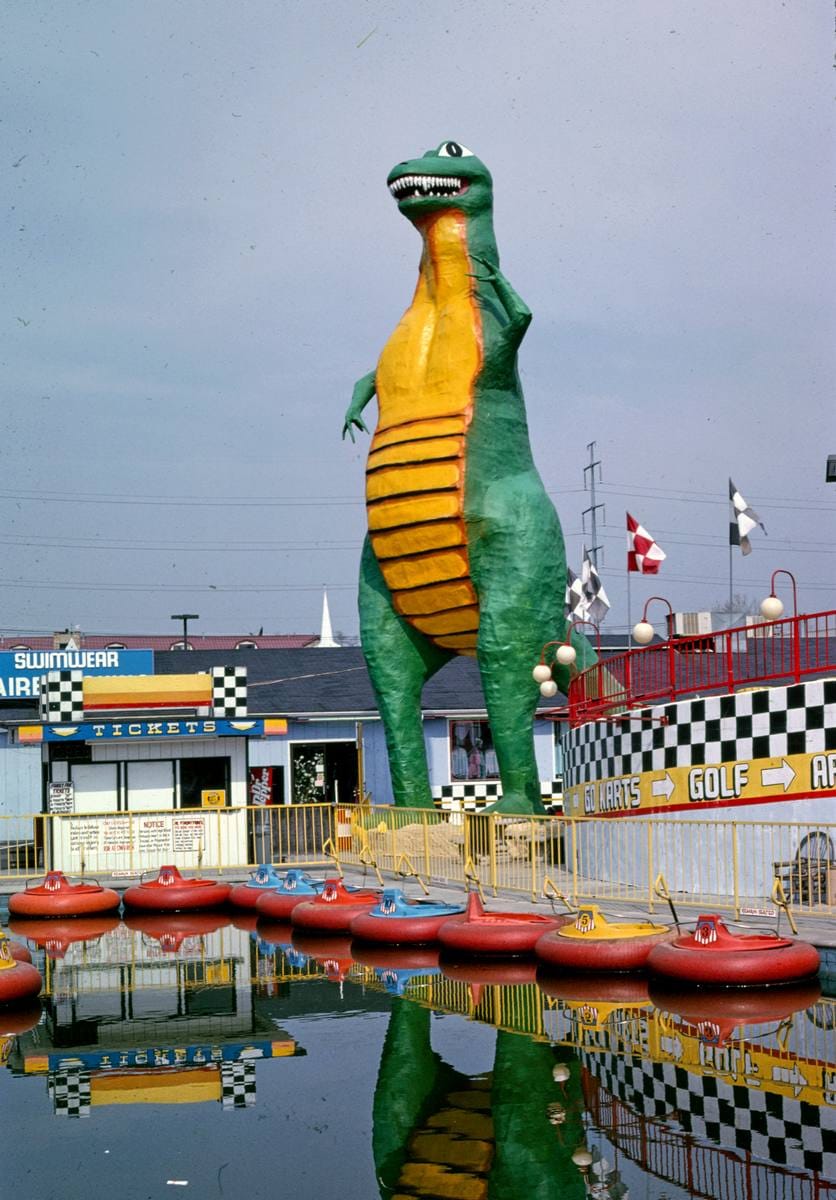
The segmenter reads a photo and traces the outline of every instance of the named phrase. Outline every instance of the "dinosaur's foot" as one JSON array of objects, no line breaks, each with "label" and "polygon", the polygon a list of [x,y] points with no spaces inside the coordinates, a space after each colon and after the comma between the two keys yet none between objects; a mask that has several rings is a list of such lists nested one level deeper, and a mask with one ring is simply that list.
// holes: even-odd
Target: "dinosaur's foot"
[{"label": "dinosaur's foot", "polygon": [[484,809],[484,813],[493,813],[517,815],[542,815],[544,811],[542,805],[536,807],[527,799],[523,796],[508,795],[503,797]]}]

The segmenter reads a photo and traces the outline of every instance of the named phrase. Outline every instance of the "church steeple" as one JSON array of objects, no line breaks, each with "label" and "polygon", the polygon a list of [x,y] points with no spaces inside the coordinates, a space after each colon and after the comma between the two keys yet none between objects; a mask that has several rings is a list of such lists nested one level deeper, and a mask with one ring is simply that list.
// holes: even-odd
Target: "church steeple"
[{"label": "church steeple", "polygon": [[317,643],[317,648],[337,648],[339,644],[334,638],[332,628],[329,608],[327,596],[327,590],[323,586],[323,599],[320,637]]}]

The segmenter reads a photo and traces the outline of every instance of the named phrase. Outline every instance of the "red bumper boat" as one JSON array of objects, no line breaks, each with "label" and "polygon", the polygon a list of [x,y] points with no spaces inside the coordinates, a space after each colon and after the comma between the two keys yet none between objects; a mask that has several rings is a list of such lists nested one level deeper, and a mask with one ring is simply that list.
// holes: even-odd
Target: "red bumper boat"
[{"label": "red bumper boat", "polygon": [[32,959],[31,954],[27,947],[23,943],[9,939],[8,945],[11,956],[17,961],[31,963]]},{"label": "red bumper boat", "polygon": [[259,916],[272,921],[285,921],[290,919],[293,910],[298,904],[311,900],[322,892],[324,881],[310,876],[301,869],[293,868],[286,871],[278,886],[259,895],[256,900],[256,910]]},{"label": "red bumper boat", "polygon": [[564,968],[599,972],[640,970],[645,967],[651,950],[656,946],[672,939],[676,933],[671,927],[655,925],[649,922],[608,922],[596,904],[587,904],[580,907],[573,924],[568,924],[554,932],[545,934],[537,943],[535,949],[537,956],[546,963]]},{"label": "red bumper boat", "polygon": [[9,912],[15,916],[36,917],[64,917],[83,916],[114,911],[120,906],[120,896],[115,890],[103,887],[96,883],[71,883],[61,871],[49,871],[41,884],[31,887],[27,885],[24,891],[12,895],[9,900]]},{"label": "red bumper boat", "polygon": [[352,936],[364,941],[393,945],[430,943],[436,940],[441,925],[453,916],[462,913],[462,907],[428,900],[409,900],[399,888],[385,888],[380,902],[373,909],[353,918],[350,927]]},{"label": "red bumper boat", "polygon": [[283,880],[282,876],[269,864],[261,864],[250,876],[249,880],[232,887],[229,896],[230,903],[237,908],[254,910],[259,898],[277,888],[281,887]]},{"label": "red bumper boat", "polygon": [[809,1008],[821,998],[821,988],[816,978],[779,987],[756,987],[737,989],[709,987],[686,988],[659,980],[654,981],[650,989],[650,997],[656,1008],[669,1015],[677,1017],[694,1031],[701,1041],[721,1045],[733,1037],[746,1037],[746,1026],[772,1025],[787,1019],[800,1010]]},{"label": "red bumper boat", "polygon": [[208,912],[165,913],[157,912],[126,914],[125,925],[129,928],[158,943],[163,953],[177,953],[187,939],[194,939],[207,936],[231,925],[231,918],[228,914]]},{"label": "red bumper boat", "polygon": [[31,918],[10,920],[9,927],[14,933],[23,935],[40,949],[44,950],[49,959],[62,959],[72,944],[82,942],[93,942],[120,925],[119,917],[115,914],[103,914],[98,916],[79,917],[60,920],[55,918],[38,920]]},{"label": "red bumper boat", "polygon": [[[326,880],[321,893],[295,906],[290,914],[293,927],[311,931],[336,932],[348,932],[353,918],[370,911],[380,902],[382,895],[380,890],[364,889],[349,890],[338,877]],[[264,899],[258,911],[264,911]]]},{"label": "red bumper boat", "polygon": [[0,1005],[17,1004],[23,1001],[30,1000],[40,992],[42,985],[41,975],[31,963],[20,961],[13,957],[5,934],[0,934]]},{"label": "red bumper boat", "polygon": [[207,879],[187,879],[182,876],[176,866],[168,865],[160,868],[157,879],[142,882],[127,889],[122,899],[126,908],[160,912],[188,911],[214,908],[225,904],[229,895],[230,885]]},{"label": "red bumper boat", "polygon": [[695,931],[678,937],[668,944],[654,947],[648,958],[648,969],[655,974],[686,982],[719,986],[736,986],[758,984],[778,984],[807,979],[817,974],[821,959],[814,946],[794,938],[784,938],[774,933],[732,934],[718,914],[699,915]]},{"label": "red bumper boat", "polygon": [[451,917],[442,924],[438,932],[438,940],[445,949],[461,954],[509,956],[532,953],[537,942],[544,934],[555,931],[567,923],[572,917],[527,913],[486,911],[477,893],[472,891],[468,896],[466,909],[463,914]]}]

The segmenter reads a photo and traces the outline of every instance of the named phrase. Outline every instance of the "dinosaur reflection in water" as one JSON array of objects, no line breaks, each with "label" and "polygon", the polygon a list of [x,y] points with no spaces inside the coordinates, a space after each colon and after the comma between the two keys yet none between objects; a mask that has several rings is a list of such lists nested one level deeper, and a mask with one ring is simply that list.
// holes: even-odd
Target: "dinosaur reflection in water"
[{"label": "dinosaur reflection in water", "polygon": [[[578,1060],[569,1052],[529,1040],[527,1036],[497,1030],[493,1072],[472,1077],[459,1073],[431,1048],[431,1011],[403,999],[391,1010],[376,1087],[373,1111],[373,1153],[382,1200],[411,1197],[454,1197],[458,1200],[573,1200],[584,1196],[584,1183],[571,1161],[571,1152],[584,1137],[580,1117],[582,1109]],[[557,1095],[553,1072],[558,1061],[566,1065],[569,1077],[561,1094],[567,1098],[565,1122],[557,1130],[548,1119]]]}]

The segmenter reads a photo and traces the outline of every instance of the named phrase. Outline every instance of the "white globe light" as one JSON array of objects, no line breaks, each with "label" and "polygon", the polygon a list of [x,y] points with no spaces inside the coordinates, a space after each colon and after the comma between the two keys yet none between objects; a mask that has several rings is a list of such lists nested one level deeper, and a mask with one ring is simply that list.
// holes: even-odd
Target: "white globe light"
[{"label": "white globe light", "polygon": [[570,1077],[570,1068],[565,1064],[559,1063],[554,1066],[552,1074],[555,1082],[566,1082]]},{"label": "white globe light", "polygon": [[551,678],[551,669],[546,663],[538,663],[534,668],[532,672],[533,678],[539,685],[547,681]]},{"label": "white globe light", "polygon": [[569,644],[561,644],[558,648],[556,654],[556,660],[560,665],[567,666],[572,665],[576,660],[577,655],[574,647]]},{"label": "white globe light", "polygon": [[763,616],[767,621],[777,620],[784,614],[784,606],[781,600],[775,595],[770,595],[763,600],[760,607]]},{"label": "white globe light", "polygon": [[540,684],[540,695],[546,698],[551,698],[555,696],[558,690],[557,685],[554,681],[550,679]]},{"label": "white globe light", "polygon": [[593,1161],[593,1157],[589,1150],[584,1147],[580,1147],[573,1152],[571,1158],[572,1162],[581,1170],[589,1168]]},{"label": "white globe light", "polygon": [[654,631],[652,626],[649,622],[642,620],[633,627],[633,637],[636,642],[641,645],[648,645],[652,640],[654,635]]}]

